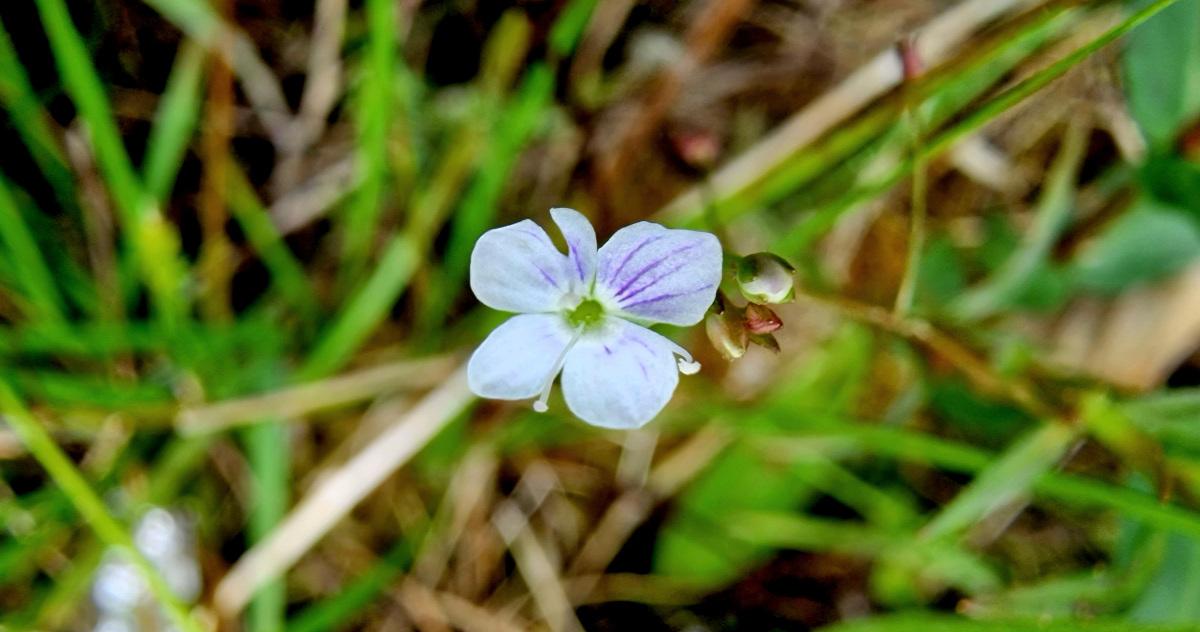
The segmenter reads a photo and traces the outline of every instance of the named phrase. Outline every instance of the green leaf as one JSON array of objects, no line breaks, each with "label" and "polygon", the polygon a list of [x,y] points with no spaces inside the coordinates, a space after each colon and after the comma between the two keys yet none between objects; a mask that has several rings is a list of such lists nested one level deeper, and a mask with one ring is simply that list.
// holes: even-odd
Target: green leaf
[{"label": "green leaf", "polygon": [[1200,221],[1200,165],[1186,159],[1175,156],[1151,156],[1138,168],[1138,175],[1141,185],[1149,192],[1152,197],[1166,204],[1188,212],[1195,221]]},{"label": "green leaf", "polygon": [[1107,227],[1105,231],[1076,257],[1071,266],[1072,277],[1078,288],[1105,294],[1114,294],[1136,284],[1153,281],[1177,271],[1191,262],[1200,254],[1200,233],[1189,218],[1177,210],[1143,198],[1133,209]]},{"label": "green leaf", "polygon": [[[874,490],[867,491],[861,481],[849,482],[831,471],[831,463],[800,459],[785,464],[769,463],[747,445],[735,445],[719,458],[678,499],[677,510],[660,533],[655,554],[655,572],[715,587],[724,585],[767,557],[781,544],[769,538],[753,536],[748,525],[733,525],[730,516],[734,513],[789,512],[822,492],[870,516],[903,516],[903,505],[882,506]],[[790,429],[823,424],[826,417],[850,410],[859,399],[872,356],[873,338],[869,331],[857,326],[846,326],[806,363],[798,375],[788,376],[761,406],[763,414],[754,419],[739,420],[739,429],[767,426]]]},{"label": "green leaf", "polygon": [[767,556],[776,543],[751,537],[737,537],[725,529],[730,511],[783,511],[796,506],[811,491],[807,486],[799,485],[787,467],[767,467],[753,452],[736,445],[723,454],[688,490],[679,500],[678,512],[663,529],[657,544],[654,561],[655,573],[693,580],[708,586],[718,587],[736,578]]},{"label": "green leaf", "polygon": [[1022,438],[988,466],[984,471],[934,518],[924,527],[923,534],[929,540],[955,534],[969,527],[995,509],[1030,491],[1035,482],[1054,467],[1077,438],[1079,429],[1059,423],[1048,423]]},{"label": "green leaf", "polygon": [[[1170,147],[1181,128],[1200,114],[1200,0],[1182,0],[1170,6],[1129,34],[1123,60],[1126,89],[1132,114],[1142,128],[1151,144],[1157,148]],[[1150,4],[1150,0],[1136,0],[1130,3],[1134,11]]]},{"label": "green leaf", "polygon": [[1189,388],[1168,390],[1125,402],[1121,406],[1123,411],[1137,427],[1158,439],[1167,449],[1174,448],[1185,450],[1194,453],[1200,453],[1200,394],[1200,389]]},{"label": "green leaf", "polygon": [[1086,136],[1083,126],[1072,125],[1065,137],[1062,148],[1054,160],[1040,197],[1034,223],[1018,249],[1011,254],[994,274],[961,296],[951,307],[952,313],[965,320],[974,320],[993,315],[999,311],[1032,297],[1035,305],[1053,306],[1064,292],[1056,287],[1051,277],[1045,275],[1046,265],[1053,248],[1062,232],[1068,227],[1075,201],[1076,181],[1086,149]]},{"label": "green leaf", "polygon": [[1169,534],[1166,543],[1166,551],[1157,574],[1153,577],[1138,601],[1131,608],[1129,614],[1131,619],[1142,622],[1165,623],[1200,623],[1200,600],[1181,598],[1181,595],[1195,595],[1200,588],[1200,545],[1197,541],[1178,534]]}]

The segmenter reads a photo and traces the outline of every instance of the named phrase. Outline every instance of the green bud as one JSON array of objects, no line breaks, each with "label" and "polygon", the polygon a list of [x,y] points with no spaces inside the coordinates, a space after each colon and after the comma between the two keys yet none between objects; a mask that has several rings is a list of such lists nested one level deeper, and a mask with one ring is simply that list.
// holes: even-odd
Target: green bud
[{"label": "green bud", "polygon": [[744,297],[752,303],[765,304],[776,304],[791,301],[795,294],[794,268],[780,256],[767,252],[761,252],[744,257],[737,263],[735,279]]},{"label": "green bud", "polygon": [[735,360],[743,356],[747,350],[748,340],[748,334],[741,317],[735,309],[726,309],[719,313],[710,311],[705,320],[705,329],[708,337],[713,346],[728,360]]}]

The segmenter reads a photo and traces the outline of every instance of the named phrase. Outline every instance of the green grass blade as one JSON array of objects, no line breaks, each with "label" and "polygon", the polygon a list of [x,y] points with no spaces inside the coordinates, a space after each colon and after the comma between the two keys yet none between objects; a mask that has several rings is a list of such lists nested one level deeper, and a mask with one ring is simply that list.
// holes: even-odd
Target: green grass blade
[{"label": "green grass blade", "polygon": [[16,272],[30,302],[35,307],[35,313],[30,315],[30,320],[41,320],[51,325],[60,324],[65,321],[64,304],[56,283],[31,231],[24,221],[6,180],[0,176],[0,240],[12,261],[16,263]]},{"label": "green grass blade", "polygon": [[[780,166],[776,171],[764,175],[760,184],[748,191],[736,192],[727,200],[716,200],[722,220],[726,221],[758,204],[775,202],[807,185],[825,195],[809,203],[816,207],[775,243],[775,252],[798,253],[805,251],[814,241],[833,227],[841,216],[856,205],[847,202],[845,191],[848,186],[852,192],[860,183],[863,173],[877,171],[880,164],[890,165],[899,160],[912,158],[904,125],[895,123],[900,114],[895,103],[873,109],[857,122],[833,132],[829,139]],[[960,72],[934,76],[918,89],[929,96],[918,109],[927,134],[959,114],[1022,62],[1077,23],[1079,11],[1048,10],[1019,32],[972,60]],[[842,166],[829,169],[854,152],[859,152]],[[880,160],[882,151],[892,151],[892,159]]]},{"label": "green grass blade", "polygon": [[359,132],[357,162],[361,179],[359,189],[345,210],[343,240],[343,279],[353,280],[369,258],[371,245],[375,237],[375,226],[384,207],[385,184],[389,173],[387,155],[392,105],[392,91],[397,43],[395,34],[396,28],[395,3],[390,0],[366,0],[368,34],[366,50],[366,66],[359,95],[357,113]]},{"label": "green grass blade", "polygon": [[0,25],[0,102],[8,112],[17,131],[34,161],[54,190],[59,202],[64,208],[73,209],[76,205],[73,187],[74,178],[52,127],[51,119],[42,106],[18,57],[6,30]]},{"label": "green grass blade", "polygon": [[499,199],[512,167],[542,118],[553,91],[554,77],[548,65],[540,63],[530,68],[511,104],[504,111],[496,123],[493,139],[482,162],[479,172],[469,188],[455,215],[446,257],[446,263],[450,286],[455,287],[465,276],[470,254],[476,240],[494,223]]},{"label": "green grass blade", "polygon": [[397,299],[407,286],[420,262],[420,248],[404,233],[393,237],[371,275],[363,285],[349,299],[346,307],[320,337],[317,345],[299,372],[298,378],[302,381],[321,377],[344,366],[358,346],[366,339],[384,318]]},{"label": "green grass blade", "polygon": [[578,44],[599,0],[571,0],[561,11],[548,36],[548,43],[552,52],[559,57],[564,57],[570,55]]},{"label": "green grass blade", "polygon": [[[249,535],[252,543],[267,537],[287,512],[290,484],[289,440],[286,425],[278,421],[265,421],[246,429],[243,433],[253,477],[254,500],[249,522]],[[286,609],[286,587],[283,578],[279,577],[263,585],[255,595],[248,613],[249,628],[257,632],[278,632],[283,629]]]},{"label": "green grass blade", "polygon": [[1051,167],[1038,202],[1036,216],[1023,246],[1017,249],[1001,266],[994,275],[962,295],[949,308],[952,313],[965,320],[973,320],[993,315],[997,310],[1009,306],[1026,287],[1030,280],[1047,260],[1059,236],[1067,228],[1074,205],[1077,178],[1086,148],[1085,130],[1079,125],[1069,127],[1062,147]]},{"label": "green grass blade", "polygon": [[170,193],[190,140],[196,128],[203,101],[201,92],[204,69],[205,55],[203,49],[189,40],[185,40],[179,47],[173,69],[155,115],[155,123],[151,131],[142,170],[147,191],[160,204],[165,202]]},{"label": "green grass blade", "polygon": [[[960,140],[978,131],[990,122],[1062,76],[1081,62],[1121,37],[1178,0],[1159,0],[1130,15],[1113,27],[1061,59],[1032,74],[962,118],[948,129],[934,136],[923,148],[921,159],[932,160],[949,150]],[[914,163],[911,158],[902,161],[882,177],[852,190],[820,212],[835,217],[849,209],[854,208],[883,194],[905,178],[912,170]]]},{"label": "green grass blade", "polygon": [[185,267],[180,256],[179,238],[174,229],[164,221],[151,197],[145,193],[125,149],[101,80],[97,74],[83,40],[72,24],[69,12],[63,0],[36,0],[37,5],[62,80],[86,125],[98,167],[113,198],[118,215],[134,250],[141,274],[149,288],[160,318],[169,330],[175,329],[187,313],[182,291]]},{"label": "green grass blade", "polygon": [[923,528],[922,535],[927,538],[935,539],[960,532],[984,517],[993,510],[1019,497],[1030,489],[1037,480],[1054,467],[1078,437],[1078,431],[1064,424],[1048,423],[1018,441],[990,465],[966,488],[933,519]]},{"label": "green grass blade", "polygon": [[403,539],[366,571],[332,596],[305,608],[290,620],[287,627],[288,632],[320,632],[345,628],[346,622],[351,621],[375,598],[403,573],[411,561],[410,545]]},{"label": "green grass blade", "polygon": [[[783,436],[764,435],[753,439],[765,451],[786,455],[789,449],[797,449],[802,455],[817,449],[830,456],[850,456],[864,453],[891,457],[908,462],[918,463],[962,473],[977,474],[984,472],[995,462],[996,456],[973,446],[909,430],[831,420],[832,428]],[[1073,507],[1109,509],[1131,518],[1143,520],[1152,527],[1178,533],[1200,540],[1200,514],[1176,505],[1161,502],[1155,497],[1088,477],[1049,472],[1034,482],[1032,488],[1036,496],[1054,500]]]},{"label": "green grass blade", "polygon": [[271,275],[272,282],[293,307],[309,322],[315,322],[320,310],[313,289],[303,266],[294,256],[272,221],[268,210],[261,202],[239,167],[231,161],[228,166],[227,187],[227,198],[230,211],[251,245],[261,258]]}]

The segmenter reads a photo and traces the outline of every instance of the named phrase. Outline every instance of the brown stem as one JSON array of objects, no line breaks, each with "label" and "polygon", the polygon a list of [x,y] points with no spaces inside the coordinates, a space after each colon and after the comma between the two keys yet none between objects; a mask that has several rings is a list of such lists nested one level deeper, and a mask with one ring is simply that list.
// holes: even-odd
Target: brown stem
[{"label": "brown stem", "polygon": [[917,342],[931,350],[953,365],[981,390],[1003,397],[1035,416],[1044,419],[1063,422],[1073,417],[1062,413],[1039,396],[1030,385],[1023,381],[1005,378],[999,375],[972,350],[924,320],[898,315],[882,307],[835,296],[798,293],[798,298],[829,308],[848,318],[874,326],[894,334]]}]

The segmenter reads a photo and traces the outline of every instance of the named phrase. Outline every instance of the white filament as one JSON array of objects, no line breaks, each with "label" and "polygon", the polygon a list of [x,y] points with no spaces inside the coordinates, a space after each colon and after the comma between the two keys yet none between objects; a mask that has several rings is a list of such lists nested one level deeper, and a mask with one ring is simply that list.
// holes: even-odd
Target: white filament
[{"label": "white filament", "polygon": [[532,406],[536,412],[543,413],[548,410],[548,399],[555,379],[562,368],[567,354],[580,338],[583,331],[583,327],[581,324],[575,331],[571,339],[558,356],[547,377],[544,381],[542,389],[538,398]]},{"label": "white filament", "polygon": [[678,356],[677,363],[678,370],[685,375],[692,375],[697,373],[701,369],[701,364],[695,361],[689,352],[681,346],[671,340],[664,337],[664,339],[671,348],[671,351]]}]

